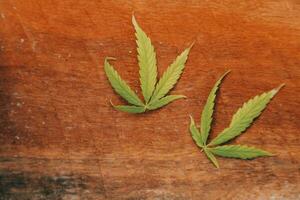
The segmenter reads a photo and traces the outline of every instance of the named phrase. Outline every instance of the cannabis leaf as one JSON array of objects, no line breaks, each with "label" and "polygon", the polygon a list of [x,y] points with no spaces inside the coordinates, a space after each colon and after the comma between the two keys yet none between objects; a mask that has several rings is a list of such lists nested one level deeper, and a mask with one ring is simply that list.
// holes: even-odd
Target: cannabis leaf
[{"label": "cannabis leaf", "polygon": [[244,159],[249,159],[254,158],[260,156],[272,156],[272,154],[266,151],[258,149],[253,147],[249,147],[245,145],[222,145],[224,146],[220,146],[213,148],[210,149],[210,150],[213,154],[225,157],[239,158]]},{"label": "cannabis leaf", "polygon": [[138,56],[138,60],[140,68],[139,75],[140,73],[140,79],[142,92],[146,103],[149,101],[152,95],[156,83],[157,75],[156,56],[155,51],[150,39],[145,33],[139,26],[135,19],[134,15],[132,18],[132,22],[134,26],[136,33],[135,33],[137,40],[136,40]]},{"label": "cannabis leaf", "polygon": [[199,130],[195,124],[194,119],[190,116],[191,120],[189,129],[193,139],[198,146],[203,149],[207,156],[218,169],[219,165],[214,155],[225,157],[244,159],[252,159],[257,157],[266,156],[272,156],[272,154],[268,152],[254,147],[250,147],[245,145],[230,145],[216,146],[225,143],[241,134],[250,126],[254,119],[258,117],[265,108],[270,101],[276,94],[284,85],[283,84],[276,88],[262,94],[256,96],[245,103],[243,105],[234,115],[228,128],[224,129],[221,133],[208,144],[207,145],[207,140],[210,131],[212,120],[216,95],[216,93],[221,83],[223,78],[230,72],[228,71],[216,82],[209,95],[203,110],[201,118],[201,126]]},{"label": "cannabis leaf", "polygon": [[138,24],[134,16],[132,16],[132,22],[135,30],[138,58],[140,80],[142,93],[144,98],[144,102],[139,98],[136,93],[132,90],[108,61],[109,60],[115,60],[114,58],[108,57],[104,59],[104,69],[107,77],[111,85],[117,93],[131,105],[114,105],[111,103],[115,109],[121,111],[129,113],[142,113],[148,110],[154,110],[162,107],[180,98],[185,98],[185,95],[170,95],[166,96],[168,93],[174,86],[180,77],[188,57],[189,52],[193,44],[188,48],[183,51],[167,69],[157,84],[157,64],[155,51],[150,39]]},{"label": "cannabis leaf", "polygon": [[107,76],[112,86],[118,94],[124,98],[125,100],[134,105],[141,106],[143,106],[143,102],[139,99],[135,92],[126,84],[126,82],[122,80],[120,76],[108,62],[108,59],[113,59],[111,58],[106,58],[104,64],[104,68]]},{"label": "cannabis leaf", "polygon": [[212,117],[214,109],[214,102],[216,97],[216,93],[222,80],[230,71],[227,71],[215,84],[209,95],[206,103],[204,108],[202,112],[201,121],[201,133],[203,138],[203,142],[205,146],[210,130],[212,121]]}]

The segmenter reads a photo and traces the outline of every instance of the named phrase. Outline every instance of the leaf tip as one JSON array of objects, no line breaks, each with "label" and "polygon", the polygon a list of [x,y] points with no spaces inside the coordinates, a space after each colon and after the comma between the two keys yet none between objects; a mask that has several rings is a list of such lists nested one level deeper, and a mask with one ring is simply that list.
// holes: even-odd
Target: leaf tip
[{"label": "leaf tip", "polygon": [[115,106],[110,98],[110,103],[111,105],[114,109],[118,110],[116,104]]},{"label": "leaf tip", "polygon": [[133,10],[132,17],[132,23],[135,27],[139,25],[138,24],[134,15],[134,11]]},{"label": "leaf tip", "polygon": [[272,96],[276,95],[281,89],[282,88],[285,86],[285,83],[282,84],[276,88],[272,90]]},{"label": "leaf tip", "polygon": [[196,125],[195,124],[195,122],[192,115],[189,115],[190,119],[190,126]]},{"label": "leaf tip", "polygon": [[277,88],[277,92],[278,91],[285,86],[285,83],[283,83]]},{"label": "leaf tip", "polygon": [[221,80],[231,72],[231,70],[227,70],[222,76],[220,79],[221,79]]},{"label": "leaf tip", "polygon": [[229,70],[226,71],[224,75],[225,76],[231,72],[230,68]]},{"label": "leaf tip", "polygon": [[115,107],[115,105],[113,103],[111,99],[110,98],[110,102],[111,106]]},{"label": "leaf tip", "polygon": [[213,161],[214,166],[218,169],[220,168],[218,161],[216,160],[217,161]]},{"label": "leaf tip", "polygon": [[118,60],[114,57],[105,57],[105,62],[109,61],[110,60]]},{"label": "leaf tip", "polygon": [[265,152],[265,156],[272,157],[276,156],[277,155],[270,152],[266,151]]},{"label": "leaf tip", "polygon": [[194,40],[189,47],[188,49],[190,50],[193,46],[194,46],[195,42]]}]

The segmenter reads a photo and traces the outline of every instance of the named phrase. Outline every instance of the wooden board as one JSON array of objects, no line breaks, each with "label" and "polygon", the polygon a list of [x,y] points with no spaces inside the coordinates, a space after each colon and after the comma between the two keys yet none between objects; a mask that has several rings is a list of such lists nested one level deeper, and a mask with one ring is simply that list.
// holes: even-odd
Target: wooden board
[{"label": "wooden board", "polygon": [[[299,136],[300,102],[299,98],[300,68],[300,4],[298,0],[212,1],[111,1],[92,0],[88,1],[65,0],[1,0],[0,5],[0,148],[0,199],[198,199],[237,199],[241,200],[262,199],[300,199],[300,141]],[[156,49],[160,75],[179,53],[195,41],[183,75],[176,87],[171,93],[187,95],[187,100],[179,100],[159,110],[141,115],[131,115],[115,111],[109,104],[110,99],[116,103],[124,103],[113,91],[106,78],[103,69],[103,61],[106,55],[116,57],[115,66],[125,80],[140,93],[134,31],[130,21],[133,10],[139,23],[151,38]],[[225,80],[219,93],[213,129],[213,137],[229,124],[231,117],[244,101],[256,95],[285,83],[286,87],[280,92],[250,129],[231,143],[248,144],[273,152],[277,156],[270,158],[261,158],[250,161],[218,158],[222,169],[216,170],[201,151],[196,146],[188,133],[189,113],[198,121],[207,96],[214,82],[229,68],[233,71]]]}]

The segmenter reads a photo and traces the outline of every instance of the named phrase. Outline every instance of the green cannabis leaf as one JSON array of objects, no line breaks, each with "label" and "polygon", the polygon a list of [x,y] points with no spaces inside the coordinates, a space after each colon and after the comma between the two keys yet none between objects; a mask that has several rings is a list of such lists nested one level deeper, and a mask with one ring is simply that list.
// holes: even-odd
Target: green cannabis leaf
[{"label": "green cannabis leaf", "polygon": [[134,16],[132,16],[132,22],[135,29],[135,32],[137,48],[140,80],[142,93],[145,101],[142,101],[120,76],[114,68],[108,61],[116,59],[109,57],[105,58],[104,63],[104,69],[107,77],[111,85],[117,93],[131,105],[115,105],[111,102],[112,106],[117,110],[129,113],[142,113],[148,110],[154,110],[162,107],[180,98],[185,98],[185,95],[170,95],[166,96],[168,93],[174,86],[180,77],[188,57],[189,52],[193,44],[188,48],[184,50],[166,70],[159,81],[157,83],[157,64],[155,51],[150,39],[138,24]]},{"label": "green cannabis leaf", "polygon": [[257,157],[266,156],[272,156],[272,154],[266,151],[253,147],[249,147],[245,145],[230,145],[216,146],[225,143],[241,134],[250,126],[254,119],[258,117],[265,108],[270,101],[276,94],[284,85],[283,84],[276,88],[262,94],[256,96],[245,103],[243,105],[234,115],[228,128],[224,129],[221,133],[208,144],[207,143],[212,121],[212,116],[213,116],[216,93],[223,79],[229,72],[228,71],[216,82],[209,95],[203,110],[201,118],[201,125],[200,129],[196,127],[193,117],[189,116],[191,120],[189,129],[192,137],[195,142],[199,147],[203,149],[206,155],[218,169],[219,165],[214,155],[225,157],[244,159],[252,159]]}]

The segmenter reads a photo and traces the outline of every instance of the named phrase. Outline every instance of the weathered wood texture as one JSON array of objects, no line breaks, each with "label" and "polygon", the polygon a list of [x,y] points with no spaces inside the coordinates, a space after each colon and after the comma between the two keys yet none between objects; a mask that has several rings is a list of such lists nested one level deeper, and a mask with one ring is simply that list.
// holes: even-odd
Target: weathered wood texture
[{"label": "weathered wood texture", "polygon": [[[109,1],[91,0],[87,1],[65,0],[0,0],[0,7],[0,129],[0,199],[237,199],[241,200],[264,199],[300,199],[300,149],[299,124],[300,42],[300,4],[299,0],[209,1]],[[112,56],[118,59],[113,63],[124,79],[140,93],[134,31],[130,21],[133,10],[140,24],[151,38],[157,51],[160,74],[175,57],[194,40],[195,42],[184,72],[173,93],[187,95],[187,100],[179,100],[162,109],[142,115],[130,115],[113,110],[109,103],[110,98],[116,103],[124,103],[113,91],[106,79],[103,69],[104,56]],[[222,86],[217,103],[216,120],[213,129],[213,137],[229,124],[232,115],[243,102],[257,94],[286,82],[286,87],[279,93],[262,115],[246,133],[231,142],[257,146],[275,153],[276,157],[246,161],[218,158],[222,169],[216,170],[205,156],[194,144],[188,131],[189,113],[198,120],[206,98],[214,82],[227,69],[233,70]]]}]

